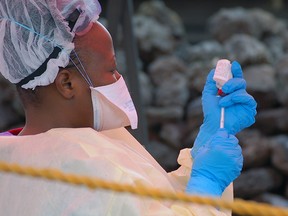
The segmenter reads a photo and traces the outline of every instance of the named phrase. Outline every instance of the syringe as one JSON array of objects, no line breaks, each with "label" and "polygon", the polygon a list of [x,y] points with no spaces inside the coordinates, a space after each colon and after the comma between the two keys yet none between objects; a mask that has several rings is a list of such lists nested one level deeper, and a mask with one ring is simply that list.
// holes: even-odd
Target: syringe
[{"label": "syringe", "polygon": [[[216,82],[216,85],[218,89],[218,95],[219,97],[223,95],[222,88],[222,87],[227,81],[233,77],[231,70],[231,64],[229,60],[225,59],[222,59],[217,62],[217,63],[215,71],[213,78]],[[220,128],[224,128],[225,111],[225,107],[221,107],[220,124]]]}]

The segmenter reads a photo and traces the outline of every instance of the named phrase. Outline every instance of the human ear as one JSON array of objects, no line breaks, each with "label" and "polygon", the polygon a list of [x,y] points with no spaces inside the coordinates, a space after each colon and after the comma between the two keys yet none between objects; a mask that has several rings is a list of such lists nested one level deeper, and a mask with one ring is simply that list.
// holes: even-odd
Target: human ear
[{"label": "human ear", "polygon": [[66,99],[71,99],[73,98],[75,94],[75,90],[74,85],[75,79],[74,75],[70,71],[66,69],[63,69],[59,71],[55,79],[55,82],[56,88],[60,95]]}]

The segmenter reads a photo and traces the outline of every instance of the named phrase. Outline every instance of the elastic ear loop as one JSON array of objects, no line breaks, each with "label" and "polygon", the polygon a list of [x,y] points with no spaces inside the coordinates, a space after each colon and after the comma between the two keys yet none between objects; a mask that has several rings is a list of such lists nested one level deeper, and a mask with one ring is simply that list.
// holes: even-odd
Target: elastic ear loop
[{"label": "elastic ear loop", "polygon": [[73,61],[71,57],[69,57],[71,61],[76,68],[88,84],[91,87],[93,87],[93,84],[86,71],[83,64],[82,63],[78,55],[75,50],[71,51],[74,53],[79,63],[80,63],[81,69],[77,66],[77,64]]},{"label": "elastic ear loop", "polygon": [[[75,50],[72,50],[72,51],[76,57],[81,66],[82,70],[80,69],[70,56],[69,57],[70,60],[82,76],[88,84],[89,86],[93,87],[93,84],[86,71],[78,55]],[[80,15],[84,12],[80,7],[77,7],[73,13],[71,14],[70,15],[67,20],[68,20],[70,29],[71,29],[71,32],[75,32],[75,28],[76,24],[79,20]]]}]

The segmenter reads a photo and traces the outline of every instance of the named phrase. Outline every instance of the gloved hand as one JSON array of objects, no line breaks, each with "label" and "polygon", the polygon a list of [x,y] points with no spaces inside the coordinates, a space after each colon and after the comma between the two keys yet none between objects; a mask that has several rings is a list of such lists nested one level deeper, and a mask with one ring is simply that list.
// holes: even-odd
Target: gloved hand
[{"label": "gloved hand", "polygon": [[243,165],[243,159],[241,147],[238,144],[237,138],[233,135],[229,135],[226,129],[219,129],[213,137],[210,142],[202,146],[194,159],[190,180],[189,180],[186,188],[186,192],[191,194],[195,194],[211,196],[221,196],[226,187],[235,179],[240,175]]},{"label": "gloved hand", "polygon": [[200,130],[194,143],[193,147],[191,151],[193,159],[195,157],[199,148],[204,144],[209,141],[212,135],[219,129],[220,125],[220,119],[221,107],[225,107],[225,122],[224,126],[227,130],[229,134],[233,134],[234,135],[244,129],[250,126],[255,122],[256,108],[257,104],[253,97],[246,92],[246,82],[243,78],[242,68],[238,62],[234,61],[232,64],[231,69],[233,76],[233,78],[229,80],[223,85],[222,90],[227,95],[223,97],[217,96],[218,88],[217,90],[216,83],[213,79],[214,73],[214,69],[209,73],[204,89],[202,93],[202,103],[204,118],[203,124],[201,125]]}]

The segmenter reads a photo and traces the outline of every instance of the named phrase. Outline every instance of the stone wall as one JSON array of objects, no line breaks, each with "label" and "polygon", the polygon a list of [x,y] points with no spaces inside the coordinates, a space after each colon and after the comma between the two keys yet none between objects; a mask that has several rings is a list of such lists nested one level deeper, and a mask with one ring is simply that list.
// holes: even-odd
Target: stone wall
[{"label": "stone wall", "polygon": [[[150,152],[168,172],[178,167],[176,160],[180,149],[192,146],[202,121],[201,94],[207,74],[215,65],[218,59],[225,58],[236,60],[241,63],[247,83],[248,92],[254,96],[258,103],[258,111],[256,122],[252,127],[241,132],[237,136],[243,149],[244,159],[244,168],[242,174],[235,182],[235,193],[237,197],[257,200],[288,207],[288,186],[287,182],[288,168],[288,36],[287,23],[267,12],[259,9],[246,9],[240,8],[222,9],[209,18],[207,25],[211,40],[202,40],[195,44],[190,44],[187,39],[185,28],[179,15],[169,8],[162,1],[148,2],[142,3],[137,10],[133,20],[140,53],[139,65],[141,65],[140,79],[142,96],[149,127],[149,138],[150,142],[147,148]],[[0,77],[0,130],[4,130],[22,125],[24,120],[24,113],[14,88]],[[124,56],[120,48],[117,53],[120,73],[125,71]]]}]

